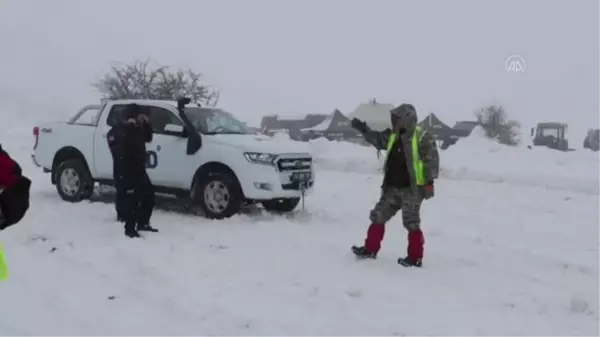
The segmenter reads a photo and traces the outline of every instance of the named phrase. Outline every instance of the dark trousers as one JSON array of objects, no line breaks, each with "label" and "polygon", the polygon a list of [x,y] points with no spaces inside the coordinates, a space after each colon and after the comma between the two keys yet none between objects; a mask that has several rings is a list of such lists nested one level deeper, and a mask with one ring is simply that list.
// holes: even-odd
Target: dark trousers
[{"label": "dark trousers", "polygon": [[114,179],[116,191],[115,200],[115,207],[118,219],[125,219],[125,217],[123,209],[123,205],[125,200],[126,194],[125,190],[123,186],[122,180],[119,176],[115,174]]},{"label": "dark trousers", "polygon": [[20,222],[30,207],[30,195],[31,181],[26,177],[22,176],[14,186],[9,189],[3,191],[0,195],[0,231],[19,222]]},{"label": "dark trousers", "polygon": [[125,198],[125,190],[123,184],[123,180],[121,176],[121,172],[113,155],[113,175],[114,185],[116,189],[115,202],[115,207],[118,220],[125,220],[125,214],[123,210],[123,206]]},{"label": "dark trousers", "polygon": [[155,195],[153,186],[147,174],[144,172],[143,174],[130,177],[123,177],[122,182],[123,196],[122,209],[124,217],[126,230],[134,230],[149,225],[154,206],[154,199]]}]

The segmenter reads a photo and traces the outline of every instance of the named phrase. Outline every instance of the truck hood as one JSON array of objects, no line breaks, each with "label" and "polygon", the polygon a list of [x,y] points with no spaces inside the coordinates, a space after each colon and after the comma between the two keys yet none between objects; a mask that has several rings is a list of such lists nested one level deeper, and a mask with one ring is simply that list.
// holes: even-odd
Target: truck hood
[{"label": "truck hood", "polygon": [[203,135],[203,138],[209,138],[212,142],[233,147],[238,148],[245,152],[257,152],[275,154],[304,153],[311,153],[307,143],[296,142],[289,139],[273,138],[268,136],[251,134],[245,134],[241,135],[237,134],[218,134],[216,135]]}]

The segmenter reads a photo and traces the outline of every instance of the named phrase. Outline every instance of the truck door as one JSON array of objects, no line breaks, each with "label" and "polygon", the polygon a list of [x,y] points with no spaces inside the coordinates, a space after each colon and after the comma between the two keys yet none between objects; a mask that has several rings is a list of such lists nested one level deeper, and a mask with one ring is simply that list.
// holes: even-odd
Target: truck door
[{"label": "truck door", "polygon": [[113,180],[113,159],[108,144],[107,134],[110,129],[118,123],[121,115],[127,106],[122,104],[120,105],[107,105],[103,114],[98,123],[94,143],[94,178],[99,179],[104,179]]},{"label": "truck door", "polygon": [[150,120],[153,130],[153,141],[146,146],[148,157],[147,172],[154,185],[179,188],[185,188],[190,186],[193,173],[190,173],[193,168],[186,154],[187,138],[171,134],[165,130],[165,126],[169,124],[179,125],[183,128],[184,124],[178,116],[173,112],[165,108],[156,106],[147,106],[150,116]]}]

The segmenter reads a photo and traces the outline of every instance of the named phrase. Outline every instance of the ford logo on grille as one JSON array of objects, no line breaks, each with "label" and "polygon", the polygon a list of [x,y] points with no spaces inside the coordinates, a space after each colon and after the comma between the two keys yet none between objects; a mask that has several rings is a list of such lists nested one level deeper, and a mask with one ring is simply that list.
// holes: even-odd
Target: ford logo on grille
[{"label": "ford logo on grille", "polygon": [[296,168],[300,168],[304,165],[303,164],[301,161],[297,161],[294,163],[294,167]]}]

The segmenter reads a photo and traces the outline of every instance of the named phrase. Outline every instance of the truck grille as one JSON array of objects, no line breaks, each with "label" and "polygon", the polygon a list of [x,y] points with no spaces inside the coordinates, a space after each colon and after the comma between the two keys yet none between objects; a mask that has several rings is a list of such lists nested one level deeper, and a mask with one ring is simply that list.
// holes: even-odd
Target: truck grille
[{"label": "truck grille", "polygon": [[305,157],[301,158],[280,158],[277,162],[277,168],[282,172],[290,171],[305,170],[310,170],[312,167],[312,158]]},{"label": "truck grille", "polygon": [[[282,185],[282,189],[285,190],[300,190],[300,183],[298,182],[292,182],[294,183],[284,184]],[[313,187],[314,183],[314,182],[310,181],[312,182],[307,182],[305,188],[308,189]]]}]

